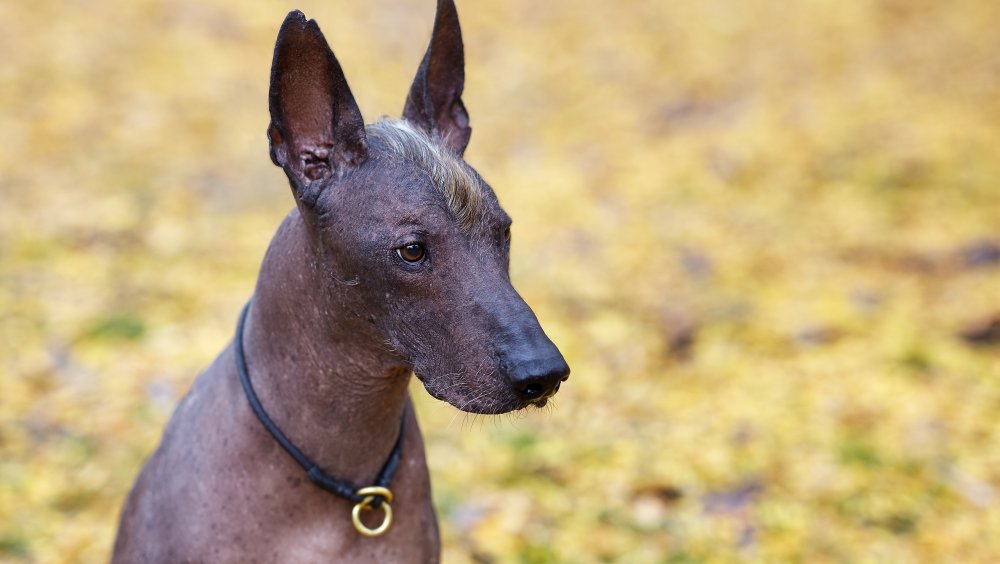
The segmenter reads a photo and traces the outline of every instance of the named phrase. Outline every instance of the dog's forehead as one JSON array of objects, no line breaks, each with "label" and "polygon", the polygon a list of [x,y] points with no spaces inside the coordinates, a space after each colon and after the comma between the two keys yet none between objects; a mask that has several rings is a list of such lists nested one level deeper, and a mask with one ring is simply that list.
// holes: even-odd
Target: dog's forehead
[{"label": "dog's forehead", "polygon": [[404,121],[383,120],[368,127],[369,153],[368,161],[347,183],[351,185],[347,189],[364,195],[364,200],[358,202],[374,214],[384,213],[396,216],[417,213],[421,210],[440,210],[466,233],[509,223],[509,219],[488,184],[458,156],[439,145]]}]

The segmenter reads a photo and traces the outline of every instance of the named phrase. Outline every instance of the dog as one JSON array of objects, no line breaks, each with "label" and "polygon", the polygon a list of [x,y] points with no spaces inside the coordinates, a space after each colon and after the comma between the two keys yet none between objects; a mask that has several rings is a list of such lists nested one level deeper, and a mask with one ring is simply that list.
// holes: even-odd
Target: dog
[{"label": "dog", "polygon": [[509,281],[510,221],[487,182],[462,159],[472,131],[462,98],[465,57],[454,0],[439,0],[431,39],[405,102],[402,120],[384,119],[366,126],[339,64],[316,23],[295,10],[280,27],[273,56],[269,94],[270,124],[267,131],[271,160],[285,172],[296,204],[278,229],[264,257],[254,294],[240,318],[235,338],[195,382],[170,419],[157,450],[146,462],[123,508],[112,560],[116,563],[157,562],[438,562],[440,542],[421,434],[407,389],[413,373],[432,396],[468,412],[494,414],[545,404],[569,376],[569,366]]}]

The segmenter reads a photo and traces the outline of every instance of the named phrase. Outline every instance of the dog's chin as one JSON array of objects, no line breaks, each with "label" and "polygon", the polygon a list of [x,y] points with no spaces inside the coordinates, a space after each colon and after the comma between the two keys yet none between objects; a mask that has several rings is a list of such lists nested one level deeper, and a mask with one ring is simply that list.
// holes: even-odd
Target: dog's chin
[{"label": "dog's chin", "polygon": [[526,406],[516,404],[512,405],[491,403],[478,404],[472,403],[464,403],[461,401],[452,401],[446,399],[447,403],[466,413],[489,415],[498,415],[518,410]]},{"label": "dog's chin", "polygon": [[418,375],[416,376],[423,384],[428,393],[436,399],[443,401],[464,412],[476,414],[497,415],[519,410],[532,406],[537,407],[542,407],[547,403],[547,399],[535,402],[525,402],[517,398],[513,393],[503,390],[499,390],[493,394],[483,394],[467,396],[442,393]]},{"label": "dog's chin", "polygon": [[465,397],[450,397],[447,395],[436,393],[425,386],[431,396],[439,400],[443,401],[464,412],[476,414],[493,415],[497,415],[512,412],[528,406],[512,397],[489,397],[477,398],[473,400]]}]

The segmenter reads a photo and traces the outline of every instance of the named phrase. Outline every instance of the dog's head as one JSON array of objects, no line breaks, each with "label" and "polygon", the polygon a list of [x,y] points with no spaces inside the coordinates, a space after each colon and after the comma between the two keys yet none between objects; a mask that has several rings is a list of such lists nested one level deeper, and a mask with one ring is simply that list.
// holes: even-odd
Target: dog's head
[{"label": "dog's head", "polygon": [[490,187],[462,158],[472,130],[461,96],[464,82],[464,54],[457,13],[452,0],[439,0],[431,41],[406,100],[402,120],[383,120],[366,128],[340,66],[316,23],[299,12],[289,13],[278,35],[271,72],[269,137],[271,158],[288,176],[323,284],[323,305],[354,324],[363,337],[386,344],[417,376],[432,395],[468,412],[501,413],[531,405],[542,406],[570,373],[565,360],[541,328],[534,314],[514,289],[508,275],[511,223]]}]

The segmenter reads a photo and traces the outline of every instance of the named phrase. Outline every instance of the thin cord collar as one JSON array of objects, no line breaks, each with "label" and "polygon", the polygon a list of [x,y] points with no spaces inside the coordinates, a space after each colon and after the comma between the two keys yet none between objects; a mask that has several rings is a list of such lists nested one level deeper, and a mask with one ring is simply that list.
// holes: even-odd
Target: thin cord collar
[{"label": "thin cord collar", "polygon": [[[236,364],[241,383],[251,407],[259,421],[279,444],[306,472],[310,480],[319,487],[340,497],[359,503],[368,495],[358,495],[359,488],[347,481],[330,476],[311,460],[286,437],[265,411],[252,386],[244,353],[243,341],[244,325],[251,304],[248,300],[240,315],[234,340]],[[400,422],[399,433],[392,450],[376,479],[374,486],[388,488],[399,463],[402,448],[405,413]],[[371,506],[376,508],[385,500],[381,494],[375,494]]]}]

